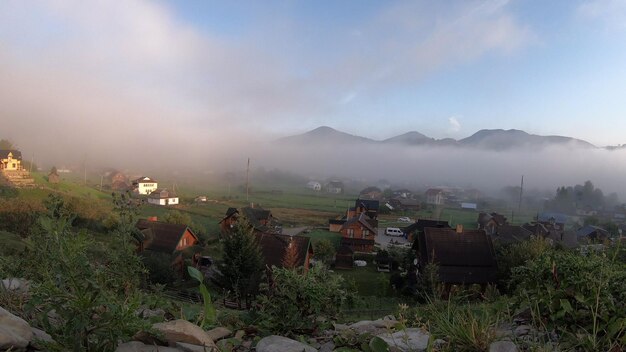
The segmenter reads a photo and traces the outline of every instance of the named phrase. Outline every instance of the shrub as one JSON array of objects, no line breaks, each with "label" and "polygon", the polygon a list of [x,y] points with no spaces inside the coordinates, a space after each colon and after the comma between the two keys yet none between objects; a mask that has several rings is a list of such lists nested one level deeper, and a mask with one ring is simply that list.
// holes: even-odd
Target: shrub
[{"label": "shrub", "polygon": [[472,304],[449,301],[435,301],[421,307],[414,313],[415,319],[410,321],[410,314],[406,314],[409,324],[427,328],[432,335],[434,339],[444,339],[450,351],[489,351],[489,346],[496,338],[495,328],[501,319],[506,315],[501,306],[490,304]]},{"label": "shrub", "polygon": [[508,245],[505,245],[496,247],[496,258],[498,265],[498,287],[503,291],[508,292],[509,290],[508,284],[511,278],[512,270],[517,267],[525,265],[528,261],[536,258],[547,252],[552,250],[550,243],[541,237],[533,237],[528,241],[524,241]]},{"label": "shrub", "polygon": [[141,258],[144,265],[148,272],[148,281],[153,284],[162,284],[167,285],[172,284],[176,281],[178,277],[172,266],[173,260],[172,255],[153,251],[145,251],[141,254]]},{"label": "shrub", "polygon": [[548,252],[532,261],[528,261],[524,266],[513,269],[512,284],[516,289],[519,304],[524,308],[529,307],[534,314],[535,322],[548,330],[554,330],[561,335],[569,347],[587,350],[609,350],[621,346],[626,346],[626,270],[622,264],[603,254],[582,255],[574,252]]},{"label": "shrub", "polygon": [[286,333],[309,332],[316,329],[321,318],[329,320],[336,318],[347,298],[347,292],[343,287],[343,280],[341,276],[333,275],[322,265],[315,265],[307,274],[302,274],[295,270],[285,269],[273,267],[269,284],[262,284],[262,293],[258,298],[259,307],[257,312],[260,326],[275,333]]}]

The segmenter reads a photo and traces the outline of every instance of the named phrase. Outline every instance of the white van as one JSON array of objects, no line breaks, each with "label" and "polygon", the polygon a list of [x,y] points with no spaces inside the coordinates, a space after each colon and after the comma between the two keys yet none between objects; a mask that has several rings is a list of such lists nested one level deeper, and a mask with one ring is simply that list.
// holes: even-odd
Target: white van
[{"label": "white van", "polygon": [[388,236],[404,236],[404,233],[398,228],[392,227],[388,227],[387,229],[386,227],[385,234]]}]

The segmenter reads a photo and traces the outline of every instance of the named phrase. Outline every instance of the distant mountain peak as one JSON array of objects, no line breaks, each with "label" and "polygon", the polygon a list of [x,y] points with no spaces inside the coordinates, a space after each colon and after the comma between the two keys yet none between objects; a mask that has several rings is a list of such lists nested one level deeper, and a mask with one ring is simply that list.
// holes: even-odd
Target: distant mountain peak
[{"label": "distant mountain peak", "polygon": [[522,130],[514,129],[483,129],[466,138],[457,141],[451,138],[435,139],[416,131],[411,131],[380,141],[354,135],[337,130],[328,126],[321,126],[302,134],[279,139],[277,142],[289,144],[330,145],[335,144],[339,145],[360,144],[388,144],[412,146],[455,147],[473,148],[497,151],[515,149],[539,149],[553,145],[583,148],[597,148],[590,143],[576,138],[561,136],[542,136],[528,133]]}]

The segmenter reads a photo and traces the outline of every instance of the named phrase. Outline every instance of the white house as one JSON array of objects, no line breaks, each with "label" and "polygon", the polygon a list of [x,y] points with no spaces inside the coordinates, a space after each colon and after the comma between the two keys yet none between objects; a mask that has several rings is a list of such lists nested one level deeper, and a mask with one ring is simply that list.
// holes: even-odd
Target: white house
[{"label": "white house", "polygon": [[148,195],[157,190],[158,186],[157,181],[152,179],[148,177],[141,177],[132,181],[133,189],[139,194],[144,195]]},{"label": "white house", "polygon": [[166,205],[174,205],[179,204],[179,199],[175,193],[166,189],[158,189],[150,193],[148,197],[148,203],[150,204],[161,205],[165,206]]},{"label": "white house", "polygon": [[309,181],[311,182],[308,182],[306,187],[315,191],[321,191],[322,187],[321,183],[319,182],[313,181]]},{"label": "white house", "polygon": [[431,189],[427,190],[425,195],[427,204],[438,205],[443,205],[445,202],[445,195],[443,190],[439,189]]}]

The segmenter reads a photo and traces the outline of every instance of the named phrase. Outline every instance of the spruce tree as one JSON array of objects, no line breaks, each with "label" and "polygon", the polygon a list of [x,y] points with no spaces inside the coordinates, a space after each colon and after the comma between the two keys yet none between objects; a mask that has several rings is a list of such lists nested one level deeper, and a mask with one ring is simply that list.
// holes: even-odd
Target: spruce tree
[{"label": "spruce tree", "polygon": [[234,296],[238,301],[244,300],[248,297],[256,295],[263,275],[263,260],[259,245],[253,233],[252,228],[246,223],[241,221],[224,237],[223,247],[224,257],[223,264],[220,268],[222,275],[222,283]]}]

